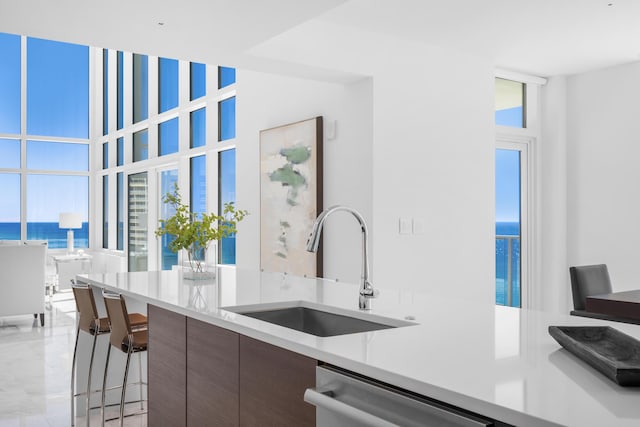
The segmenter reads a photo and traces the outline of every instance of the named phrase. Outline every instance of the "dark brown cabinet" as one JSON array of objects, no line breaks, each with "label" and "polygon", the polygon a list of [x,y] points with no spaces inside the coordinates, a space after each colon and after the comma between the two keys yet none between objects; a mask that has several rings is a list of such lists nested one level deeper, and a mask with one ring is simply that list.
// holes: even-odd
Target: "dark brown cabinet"
[{"label": "dark brown cabinet", "polygon": [[187,394],[186,381],[187,377],[186,338],[186,317],[155,306],[149,305],[148,310],[149,331],[148,356],[148,425],[162,427],[175,427],[186,426],[186,398]]},{"label": "dark brown cabinet", "polygon": [[315,407],[303,401],[303,396],[306,388],[315,387],[315,370],[317,361],[301,355],[245,336],[240,336],[240,425],[244,427],[255,426],[315,426]]},{"label": "dark brown cabinet", "polygon": [[239,364],[239,337],[237,333],[196,320],[187,318],[187,426],[238,426],[239,400],[239,386],[238,382]]},{"label": "dark brown cabinet", "polygon": [[303,397],[306,388],[315,386],[315,376],[316,360],[301,355],[236,333],[228,330],[163,309],[148,305],[149,325],[149,405],[148,426],[244,426],[315,426],[315,407],[304,402]]}]

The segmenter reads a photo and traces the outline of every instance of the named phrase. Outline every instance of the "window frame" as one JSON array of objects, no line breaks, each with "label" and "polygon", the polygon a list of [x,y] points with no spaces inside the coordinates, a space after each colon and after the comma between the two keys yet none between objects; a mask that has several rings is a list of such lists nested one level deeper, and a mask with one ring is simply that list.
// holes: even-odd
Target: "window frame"
[{"label": "window frame", "polygon": [[[164,195],[162,192],[162,173],[175,170],[178,176],[176,182],[179,182],[180,175],[180,171],[178,163],[169,163],[155,169],[154,170],[158,184],[155,189],[158,202],[155,204],[156,214],[158,221],[163,218],[161,212],[162,210],[162,199]],[[156,254],[158,270],[162,270],[162,243],[163,237],[158,237],[158,249]],[[176,265],[180,265],[181,260],[180,258],[180,254],[177,254]]]},{"label": "window frame", "polygon": [[[178,168],[178,183],[184,203],[190,204],[190,158],[205,154],[206,190],[206,212],[218,212],[218,152],[236,147],[236,138],[218,142],[218,102],[236,96],[236,83],[218,90],[218,66],[205,65],[205,96],[190,100],[190,61],[178,60],[179,100],[177,107],[162,113],[154,106],[158,104],[159,88],[159,57],[148,55],[148,87],[149,113],[147,119],[133,123],[131,111],[125,110],[123,129],[116,129],[112,125],[108,135],[100,139],[114,142],[110,145],[110,160],[109,168],[100,172],[114,176],[110,179],[109,200],[114,208],[109,208],[110,223],[117,225],[117,173],[123,173],[123,222],[124,232],[122,249],[117,248],[118,226],[109,227],[110,241],[116,243],[102,250],[124,258],[123,265],[128,265],[128,231],[129,227],[128,184],[130,174],[148,172],[148,214],[149,228],[147,261],[149,269],[158,270],[161,266],[161,241],[153,233],[160,214],[160,184],[159,171]],[[179,117],[178,124],[179,143],[177,152],[160,156],[159,143],[159,124]],[[191,121],[190,113],[204,107],[205,143],[201,146],[190,148]],[[122,52],[124,76],[124,105],[133,105],[131,87],[133,80],[132,62],[133,52]],[[148,158],[133,162],[133,134],[147,128],[148,136]],[[117,158],[117,138],[124,138],[124,163],[119,165]],[[109,60],[109,75],[116,82],[118,60]],[[109,97],[117,97],[117,85],[109,85]],[[109,102],[112,115],[117,116],[117,102]],[[96,213],[101,209],[101,199],[94,199]],[[207,262],[217,262],[209,251]],[[96,182],[93,187],[98,195],[99,188]],[[110,55],[118,55],[115,50]],[[94,158],[94,165],[99,160]],[[99,140],[97,135],[94,142]]]},{"label": "window frame", "polygon": [[[20,153],[20,163],[18,167],[0,168],[0,173],[18,174],[20,183],[20,240],[27,240],[27,215],[28,187],[27,183],[30,175],[71,176],[81,176],[88,179],[86,212],[88,217],[83,218],[83,222],[87,221],[89,225],[87,237],[87,247],[91,248],[95,242],[94,237],[95,230],[98,226],[92,222],[92,196],[94,192],[93,178],[95,169],[94,164],[96,157],[95,152],[99,151],[101,157],[101,149],[97,150],[93,137],[94,133],[92,123],[97,119],[94,110],[95,93],[89,88],[87,110],[88,134],[86,138],[68,137],[45,135],[35,135],[27,133],[27,78],[28,74],[27,63],[27,36],[20,36],[20,41],[20,110],[20,132],[9,134],[3,133],[0,137],[19,141]],[[59,143],[81,144],[87,146],[88,166],[87,170],[61,170],[50,168],[27,168],[27,141],[37,141]],[[88,74],[89,86],[93,85],[91,80],[100,74],[96,69],[96,61],[95,56],[96,48],[88,47]],[[48,248],[53,253],[66,252],[67,248]],[[100,85],[103,79],[99,76]],[[104,142],[104,136],[101,141]]]},{"label": "window frame", "polygon": [[496,135],[494,149],[508,149],[520,151],[525,156],[521,158],[521,279],[520,285],[521,308],[530,308],[538,306],[540,300],[539,289],[535,286],[539,281],[541,274],[539,261],[540,233],[539,195],[540,183],[540,167],[538,142],[540,138],[540,98],[541,86],[546,84],[546,79],[503,70],[496,70],[495,77],[525,83],[524,103],[523,110],[526,115],[523,119],[527,127],[520,128],[495,125]]}]

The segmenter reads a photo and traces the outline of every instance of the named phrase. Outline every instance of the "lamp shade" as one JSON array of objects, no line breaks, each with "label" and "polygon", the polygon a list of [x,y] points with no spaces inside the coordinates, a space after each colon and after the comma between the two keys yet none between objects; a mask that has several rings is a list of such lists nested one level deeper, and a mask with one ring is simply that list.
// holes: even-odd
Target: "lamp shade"
[{"label": "lamp shade", "polygon": [[59,218],[59,228],[64,229],[77,229],[82,228],[82,218],[80,214],[76,213],[60,213]]}]

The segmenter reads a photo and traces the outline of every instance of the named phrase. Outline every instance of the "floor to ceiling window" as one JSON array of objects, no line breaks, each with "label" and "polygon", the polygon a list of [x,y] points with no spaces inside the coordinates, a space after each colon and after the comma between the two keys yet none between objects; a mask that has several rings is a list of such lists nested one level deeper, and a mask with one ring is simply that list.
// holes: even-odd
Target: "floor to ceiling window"
[{"label": "floor to ceiling window", "polygon": [[[0,178],[3,190],[3,199],[0,203],[0,239],[14,239],[47,240],[51,249],[66,248],[66,230],[60,229],[58,223],[60,214],[66,212],[80,214],[83,228],[75,231],[74,247],[83,248],[89,247],[89,229],[88,224],[89,200],[89,48],[85,46],[0,33],[0,155]],[[23,70],[21,64],[27,64]]]},{"label": "floor to ceiling window", "polygon": [[21,37],[16,35],[0,33],[0,57],[3,59],[0,62],[0,134],[21,134],[21,42]]},{"label": "floor to ceiling window", "polygon": [[235,116],[236,108],[235,97],[230,97],[219,102],[219,141],[224,141],[235,138],[235,126],[236,120]]},{"label": "floor to ceiling window", "polygon": [[[496,246],[496,304],[520,307],[521,265],[521,165],[520,151],[508,148],[497,148],[495,162]],[[495,121],[497,125],[519,128],[525,127],[525,114],[524,103],[525,85],[520,82],[496,78],[496,102]]]},{"label": "floor to ceiling window", "polygon": [[124,209],[125,205],[124,198],[124,173],[119,171],[116,175],[117,179],[116,186],[117,184],[116,193],[116,222],[117,226],[116,233],[116,249],[120,251],[124,250]]},{"label": "floor to ceiling window", "polygon": [[177,117],[158,124],[158,154],[161,156],[178,152],[179,147],[178,124],[178,119]]},{"label": "floor to ceiling window", "polygon": [[179,61],[177,60],[164,58],[158,58],[158,78],[159,82],[158,105],[158,109],[160,113],[167,111],[178,106],[179,70]]},{"label": "floor to ceiling window", "polygon": [[189,66],[190,72],[190,100],[192,101],[202,97],[206,95],[206,65],[198,63],[190,62]]},{"label": "floor to ceiling window", "polygon": [[515,128],[526,128],[526,117],[525,100],[526,86],[524,83],[500,78],[495,78],[496,92],[495,124],[499,126],[505,126]]},{"label": "floor to ceiling window", "polygon": [[128,268],[129,272],[142,271],[148,270],[148,233],[149,229],[148,212],[148,172],[142,172],[129,175],[128,184]]},{"label": "floor to ceiling window", "polygon": [[[190,158],[190,193],[189,197],[190,203],[190,212],[197,217],[200,217],[200,215],[207,212],[207,180],[206,159],[206,155],[198,155]],[[194,251],[193,255],[195,260],[202,261],[206,261],[206,254],[203,249]]]},{"label": "floor to ceiling window", "polygon": [[[58,216],[64,212],[79,213],[83,219],[82,229],[75,231],[75,247],[89,247],[89,192],[95,191],[96,228],[93,246],[126,255],[130,271],[170,268],[178,258],[166,254],[166,245],[152,233],[166,212],[162,211],[161,196],[173,182],[185,183],[181,194],[198,211],[220,212],[220,203],[235,200],[235,155],[236,117],[236,74],[234,68],[213,66],[127,52],[110,50],[0,33],[0,183],[4,191],[0,205],[0,239],[47,239],[51,248],[66,248],[66,231],[58,228]],[[220,242],[219,261],[235,263],[235,243]],[[90,105],[95,105],[96,135],[90,135]],[[179,88],[188,88],[189,94],[182,95]],[[95,185],[89,180],[92,173],[96,175]],[[89,88],[94,86],[99,89],[90,93]]]},{"label": "floor to ceiling window", "polygon": [[137,161],[147,160],[149,156],[148,149],[148,129],[143,129],[133,134],[133,162],[139,162]]},{"label": "floor to ceiling window", "polygon": [[236,82],[236,72],[235,68],[226,67],[220,66],[218,69],[218,89],[221,89],[230,86]]},{"label": "floor to ceiling window", "polygon": [[149,92],[148,81],[148,55],[133,54],[133,81],[132,85],[133,91],[133,123],[137,123],[148,118],[148,96]]},{"label": "floor to ceiling window", "polygon": [[109,214],[109,205],[108,196],[109,192],[108,187],[108,176],[104,175],[102,178],[102,192],[103,196],[102,203],[102,247],[106,249],[108,248],[108,240],[109,232],[108,234]]},{"label": "floor to ceiling window", "polygon": [[190,148],[194,148],[206,145],[206,108],[203,107],[197,110],[190,112]]},{"label": "floor to ceiling window", "polygon": [[107,135],[109,128],[109,110],[108,99],[109,85],[108,70],[109,70],[107,50],[103,49],[104,60],[102,70],[102,80],[103,78],[102,91],[103,102],[102,106],[103,108],[102,133],[103,135]]},{"label": "floor to ceiling window", "polygon": [[0,240],[19,240],[21,237],[21,181],[21,175],[16,173],[0,173],[0,185],[3,190],[2,204],[0,206],[0,210],[2,214],[0,225]]},{"label": "floor to ceiling window", "polygon": [[[166,234],[161,237],[161,247],[160,251],[161,257],[160,268],[163,270],[168,270],[178,263],[178,255],[169,248],[170,243],[174,240],[173,236]],[[166,194],[172,192],[178,180],[178,169],[170,169],[166,170],[160,171],[159,177],[160,183],[160,191],[158,195],[160,199]],[[175,214],[175,209],[171,204],[160,204],[160,219],[166,219]]]},{"label": "floor to ceiling window", "polygon": [[0,186],[3,190],[3,196],[0,202],[0,240],[19,240],[21,236],[21,176],[20,172],[21,164],[21,142],[19,138],[21,133],[21,40],[20,36],[0,33],[0,82],[0,135],[11,135],[15,138],[0,138],[0,170],[12,173],[0,172]]},{"label": "floor to ceiling window", "polygon": [[203,154],[199,156],[195,156],[190,159],[190,211],[195,214],[199,214],[206,213],[207,209],[207,201],[206,196],[207,192],[206,165],[206,158]]},{"label": "floor to ceiling window", "polygon": [[[219,158],[218,162],[219,166],[219,203],[220,215],[222,215],[225,203],[236,203],[236,152],[235,148],[219,152]],[[219,259],[221,264],[236,264],[236,236],[232,235],[221,240],[220,245],[220,254]]]},{"label": "floor to ceiling window", "polygon": [[495,163],[496,167],[495,186],[496,210],[496,304],[519,307],[520,303],[521,263],[520,251],[521,233],[521,152],[513,149],[496,149]]},{"label": "floor to ceiling window", "polygon": [[[189,203],[193,212],[219,212],[221,186],[235,188],[235,176],[217,180],[220,168],[229,166],[216,161],[219,152],[235,149],[235,69],[180,61],[175,59],[104,50],[98,54],[102,61],[102,77],[115,75],[116,88],[102,91],[108,97],[113,97],[115,102],[102,101],[99,105],[112,109],[111,114],[117,117],[116,123],[107,131],[107,150],[115,160],[100,172],[104,177],[113,176],[109,181],[116,185],[105,184],[103,192],[115,192],[111,200],[108,193],[99,199],[105,205],[115,199],[116,209],[104,211],[117,226],[104,228],[103,233],[116,234],[110,238],[103,236],[103,242],[116,242],[115,250],[127,253],[130,272],[145,269],[172,269],[181,258],[169,250],[170,237],[156,237],[153,232],[161,220],[172,214],[161,200],[178,183],[183,200]],[[231,264],[235,263],[235,244],[220,242],[225,252],[224,261]],[[221,255],[215,259],[207,253],[207,262],[219,262]],[[180,93],[181,88],[188,88],[188,94]]]},{"label": "floor to ceiling window", "polygon": [[536,126],[537,97],[538,83],[526,83],[513,79],[495,78],[495,122],[497,129],[495,157],[495,268],[495,304],[516,307],[521,307],[527,304],[527,287],[531,281],[532,248],[533,224],[531,213],[533,209],[531,201],[533,181],[531,174],[534,169],[531,165],[534,160],[532,153],[538,130]]},{"label": "floor to ceiling window", "polygon": [[[124,124],[124,52],[118,51],[116,55],[117,85],[116,97],[117,107],[117,129],[119,130],[123,128]],[[108,50],[103,50],[103,60],[108,64]],[[105,102],[103,105],[108,107],[108,102]]]},{"label": "floor to ceiling window", "polygon": [[[223,216],[225,203],[236,203],[236,150],[228,143],[233,141],[236,135],[236,103],[235,90],[228,90],[235,87],[236,79],[236,69],[222,66],[218,68],[218,92],[221,100],[218,104],[218,139],[223,148],[218,153],[216,161],[218,182],[218,214]],[[218,263],[232,265],[236,264],[236,236],[232,235],[221,240],[219,244]]]}]

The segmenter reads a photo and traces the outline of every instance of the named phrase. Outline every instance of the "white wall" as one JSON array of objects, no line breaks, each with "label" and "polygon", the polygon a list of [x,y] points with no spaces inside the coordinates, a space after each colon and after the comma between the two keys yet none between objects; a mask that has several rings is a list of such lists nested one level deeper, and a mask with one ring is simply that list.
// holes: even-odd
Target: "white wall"
[{"label": "white wall", "polygon": [[638,289],[637,267],[640,256],[640,200],[638,188],[640,181],[640,103],[640,64],[636,63],[569,77],[567,87],[568,125],[567,169],[568,227],[568,265],[603,263],[608,265],[613,287],[617,291]]},{"label": "white wall", "polygon": [[[495,297],[494,182],[494,66],[488,60],[424,45],[360,37],[356,49],[321,49],[326,44],[320,40],[308,65],[331,64],[345,72],[370,73],[373,79],[343,86],[274,76],[239,70],[238,107],[238,166],[238,205],[259,213],[258,158],[258,130],[322,114],[326,120],[338,119],[338,140],[325,142],[325,205],[346,204],[362,211],[372,233],[372,266],[374,285],[382,289],[392,287],[431,292],[492,303]],[[340,219],[337,215],[327,223],[325,254],[325,277],[358,281],[360,266],[359,231],[349,216]],[[257,214],[241,225],[238,246],[238,266],[259,266],[258,243],[245,240],[258,235],[259,219]],[[398,235],[399,217],[422,219],[425,229],[423,234]],[[356,39],[343,39],[347,46]]]},{"label": "white wall", "polygon": [[[239,267],[260,268],[260,249],[258,240],[260,234],[259,131],[317,116],[323,116],[325,125],[332,121],[336,121],[336,138],[332,140],[324,139],[324,207],[336,204],[344,204],[359,210],[370,224],[372,217],[372,100],[372,83],[369,78],[347,85],[320,82],[238,69],[237,114],[237,205],[251,213],[239,226],[237,250],[237,263]],[[360,231],[354,219],[347,215],[335,215],[326,222],[323,241],[324,261],[324,277],[337,278],[343,281],[358,282],[360,275]]]},{"label": "white wall", "polygon": [[[468,55],[423,46],[418,53],[386,56],[381,55],[374,77],[374,227],[375,282],[380,287],[398,287],[493,303],[495,295],[494,172],[494,69],[490,62]],[[423,220],[424,234],[399,235],[399,217]]]},{"label": "white wall", "polygon": [[550,311],[566,313],[570,308],[570,291],[567,258],[567,91],[567,78],[563,76],[548,79],[547,84],[543,86],[541,99],[542,123],[541,140],[538,145],[540,166],[537,170],[540,186],[540,205],[538,210],[541,214],[539,251],[541,259],[538,279],[534,285],[535,300],[534,308]]}]

